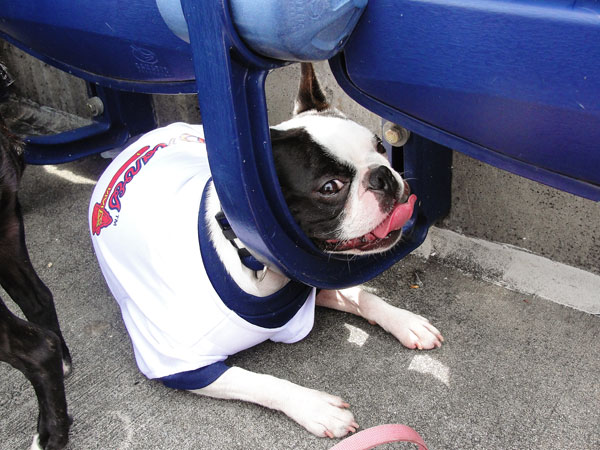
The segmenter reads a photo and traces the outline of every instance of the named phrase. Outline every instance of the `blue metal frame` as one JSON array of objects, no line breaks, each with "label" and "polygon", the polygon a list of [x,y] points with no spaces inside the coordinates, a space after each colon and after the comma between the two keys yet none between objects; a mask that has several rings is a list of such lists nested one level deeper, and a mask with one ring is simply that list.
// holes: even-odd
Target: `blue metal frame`
[{"label": "blue metal frame", "polygon": [[[290,277],[308,284],[323,288],[339,288],[362,282],[372,278],[415,249],[424,239],[429,225],[440,217],[440,211],[449,208],[450,151],[433,143],[422,144],[417,136],[406,146],[405,169],[408,177],[416,176],[413,188],[418,197],[425,200],[415,213],[413,229],[408,232],[405,240],[388,254],[353,258],[326,254],[318,250],[296,225],[287,208],[280,190],[272,159],[264,88],[266,73],[282,63],[258,57],[238,39],[225,1],[216,8],[214,3],[183,0],[182,5],[189,29],[196,72],[200,108],[202,112],[211,170],[223,210],[236,234],[239,238]],[[206,64],[205,55],[211,55],[211,65]],[[439,179],[440,183],[428,183]],[[442,199],[448,200],[444,206]]]},{"label": "blue metal frame", "polygon": [[132,137],[150,130],[156,127],[150,95],[118,91],[87,83],[89,95],[98,97],[103,101],[104,111],[92,124],[76,129],[52,135],[36,136],[30,136],[26,138],[25,161],[29,164],[57,164],[72,161],[87,156],[122,146]]}]

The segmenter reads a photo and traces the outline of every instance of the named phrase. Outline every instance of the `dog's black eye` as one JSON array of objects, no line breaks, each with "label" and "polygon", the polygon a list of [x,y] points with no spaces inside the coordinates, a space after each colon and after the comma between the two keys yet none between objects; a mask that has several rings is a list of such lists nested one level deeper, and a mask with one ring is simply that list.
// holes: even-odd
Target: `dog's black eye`
[{"label": "dog's black eye", "polygon": [[337,193],[341,190],[343,186],[342,182],[336,179],[326,182],[319,190],[319,192],[323,195],[327,196],[336,194]]},{"label": "dog's black eye", "polygon": [[382,141],[378,139],[376,149],[378,153],[382,154],[386,154],[386,150],[382,143]]}]

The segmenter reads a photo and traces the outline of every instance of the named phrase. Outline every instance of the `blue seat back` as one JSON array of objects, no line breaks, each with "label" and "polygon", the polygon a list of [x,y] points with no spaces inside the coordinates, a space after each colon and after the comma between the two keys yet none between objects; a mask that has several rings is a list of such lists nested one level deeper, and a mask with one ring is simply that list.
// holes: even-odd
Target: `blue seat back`
[{"label": "blue seat back", "polygon": [[370,4],[344,50],[334,63],[335,74],[343,88],[367,108],[422,135],[481,160],[518,174],[588,198],[600,199],[600,2],[593,0],[573,1],[561,0],[442,0],[438,1],[382,0]]},{"label": "blue seat back", "polygon": [[190,45],[173,34],[161,16],[155,0],[105,0],[101,1],[83,0],[42,0],[22,2],[18,1],[0,0],[0,30],[4,38],[37,57],[63,70],[90,81],[99,83],[105,86],[140,92],[160,92],[165,93],[194,92],[196,88]]}]

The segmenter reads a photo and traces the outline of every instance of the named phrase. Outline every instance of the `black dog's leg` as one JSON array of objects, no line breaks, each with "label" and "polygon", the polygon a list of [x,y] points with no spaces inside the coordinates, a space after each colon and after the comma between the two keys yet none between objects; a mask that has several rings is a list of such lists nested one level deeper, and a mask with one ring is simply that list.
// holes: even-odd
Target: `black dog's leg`
[{"label": "black dog's leg", "polygon": [[60,329],[51,292],[39,278],[32,265],[26,248],[23,221],[19,203],[16,194],[9,195],[5,192],[0,210],[0,284],[21,309],[29,321],[53,332],[60,338],[65,375],[69,373],[71,368],[71,357]]},{"label": "black dog's leg", "polygon": [[64,388],[61,348],[61,341],[54,333],[32,323],[22,320],[11,313],[0,299],[0,360],[5,361],[22,372],[33,385],[39,403],[38,440],[40,447],[47,450],[58,450],[63,449],[67,442],[70,422],[67,412],[67,407]]}]

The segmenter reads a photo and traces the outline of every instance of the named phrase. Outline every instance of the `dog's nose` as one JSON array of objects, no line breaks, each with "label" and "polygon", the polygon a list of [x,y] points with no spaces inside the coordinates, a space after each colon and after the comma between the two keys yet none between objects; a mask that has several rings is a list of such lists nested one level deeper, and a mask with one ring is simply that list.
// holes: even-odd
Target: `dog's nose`
[{"label": "dog's nose", "polygon": [[368,189],[375,191],[378,191],[395,196],[398,189],[398,182],[389,168],[383,165],[371,170],[368,181]]}]

